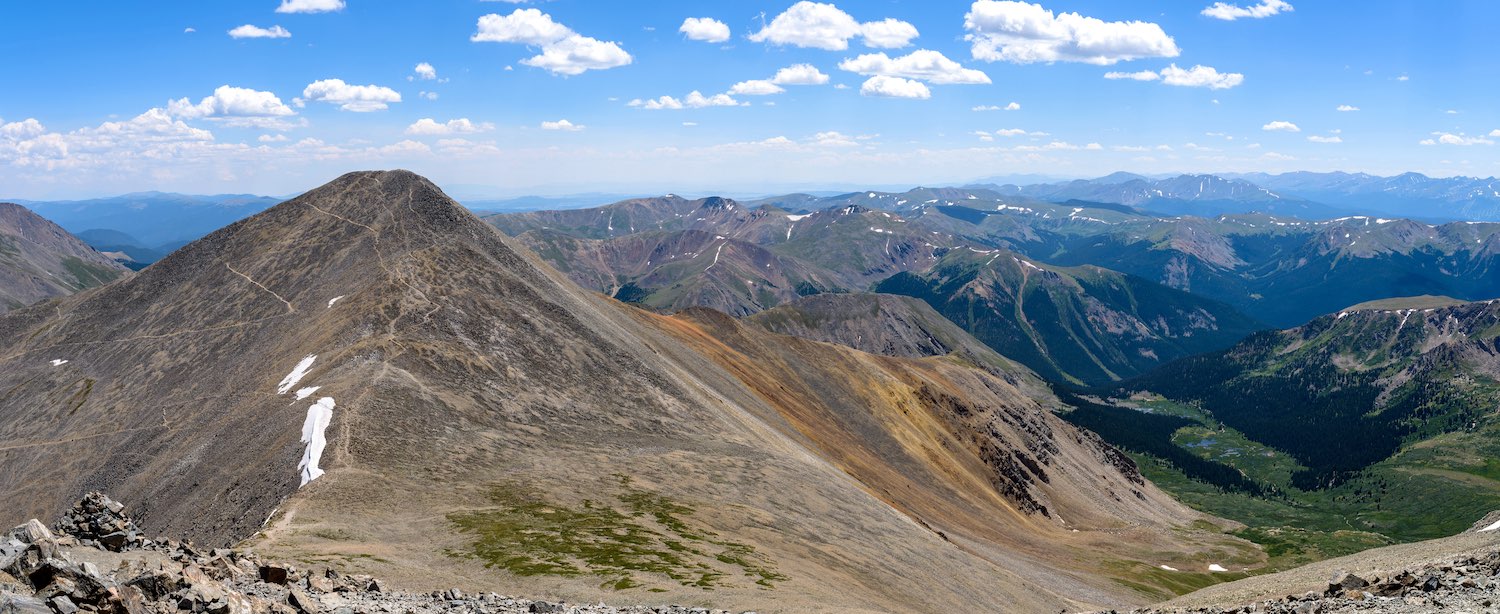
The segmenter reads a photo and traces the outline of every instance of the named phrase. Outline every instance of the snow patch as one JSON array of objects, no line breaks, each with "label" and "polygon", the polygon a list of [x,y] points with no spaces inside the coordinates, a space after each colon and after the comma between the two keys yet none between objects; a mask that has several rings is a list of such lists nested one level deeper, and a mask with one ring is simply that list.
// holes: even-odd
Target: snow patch
[{"label": "snow patch", "polygon": [[1228,570],[1222,566],[1216,563],[1208,565],[1208,571],[1213,572],[1227,572]]},{"label": "snow patch", "polygon": [[53,367],[60,366],[66,364],[71,361],[64,359],[54,359],[49,362]]},{"label": "snow patch", "polygon": [[311,387],[306,387],[299,389],[295,392],[295,400],[302,400],[310,396],[321,388],[318,386],[313,386]]},{"label": "snow patch", "polygon": [[326,444],[325,432],[331,421],[335,400],[331,397],[323,397],[309,407],[302,431],[301,442],[307,444],[298,467],[301,478],[300,487],[325,474],[318,464]]},{"label": "snow patch", "polygon": [[1177,570],[1179,569],[1163,564],[1159,566],[1162,570],[1171,571],[1175,572],[1180,570]]},{"label": "snow patch", "polygon": [[801,215],[786,214],[787,219],[793,222],[796,222],[811,216],[813,214],[799,214]]},{"label": "snow patch", "polygon": [[313,364],[317,357],[315,354],[310,354],[302,359],[291,372],[280,381],[277,390],[277,394],[285,394],[293,388],[306,374]]},{"label": "snow patch", "polygon": [[1486,527],[1479,530],[1479,532],[1489,532],[1493,531],[1500,530],[1500,521],[1498,521]]},{"label": "snow patch", "polygon": [[344,294],[330,299],[327,303],[327,307],[332,308],[336,302],[344,298]]}]

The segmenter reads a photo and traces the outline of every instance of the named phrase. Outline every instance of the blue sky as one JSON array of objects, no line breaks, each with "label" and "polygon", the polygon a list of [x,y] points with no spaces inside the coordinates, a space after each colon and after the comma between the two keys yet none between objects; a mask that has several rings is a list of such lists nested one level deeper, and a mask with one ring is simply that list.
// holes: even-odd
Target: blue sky
[{"label": "blue sky", "polygon": [[1018,173],[1081,178],[1122,170],[1146,173],[1324,170],[1490,176],[1500,169],[1494,23],[1500,23],[1500,3],[1242,1],[1212,8],[1210,1],[870,2],[724,2],[246,0],[236,1],[14,3],[0,23],[0,53],[10,60],[0,75],[0,195],[22,198],[78,197],[138,191],[293,193],[353,169],[405,167],[470,192],[503,195],[600,191],[769,193],[782,190],[954,183]]}]

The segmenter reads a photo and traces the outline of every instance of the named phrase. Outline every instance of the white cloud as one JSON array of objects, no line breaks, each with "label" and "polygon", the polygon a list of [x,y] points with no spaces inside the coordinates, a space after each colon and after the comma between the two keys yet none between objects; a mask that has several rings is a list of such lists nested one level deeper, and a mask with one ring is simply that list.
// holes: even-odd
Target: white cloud
[{"label": "white cloud", "polygon": [[339,11],[346,7],[344,0],[283,0],[275,12],[280,13],[315,13]]},{"label": "white cloud", "polygon": [[555,43],[544,46],[540,55],[521,60],[522,64],[544,69],[556,74],[569,75],[577,75],[589,70],[602,70],[631,64],[633,58],[616,43],[598,40],[590,37],[574,35]]},{"label": "white cloud", "polygon": [[319,101],[337,105],[342,110],[357,112],[367,112],[387,109],[389,104],[401,102],[401,95],[391,88],[375,85],[350,85],[339,79],[326,79],[311,83],[304,89],[302,98],[309,101]]},{"label": "white cloud", "polygon": [[877,48],[897,48],[907,46],[910,40],[919,36],[916,28],[909,23],[889,18],[881,21],[861,24],[855,18],[831,4],[802,0],[774,18],[759,31],[748,36],[751,41],[837,51],[848,49],[848,40],[858,36],[863,37],[865,46]]},{"label": "white cloud", "polygon": [[488,14],[480,17],[477,23],[477,32],[469,37],[472,42],[516,43],[537,46],[542,46],[560,41],[573,34],[572,30],[561,24],[554,21],[551,16],[536,9],[518,9],[509,15]]},{"label": "white cloud", "polygon": [[556,121],[545,121],[541,122],[540,126],[543,130],[562,131],[568,131],[572,132],[581,131],[585,129],[584,125],[575,124],[566,119],[561,119]]},{"label": "white cloud", "polygon": [[1033,145],[1021,145],[1013,148],[1014,151],[1025,152],[1060,151],[1070,151],[1079,149],[1079,146],[1063,141],[1053,141],[1047,144],[1039,146]]},{"label": "white cloud", "polygon": [[284,142],[288,140],[288,137],[284,134],[274,134],[276,135],[263,134],[258,137],[258,142],[265,143]]},{"label": "white cloud", "polygon": [[1488,136],[1493,137],[1500,137],[1500,129],[1495,129],[1497,130],[1492,130],[1488,135]]},{"label": "white cloud", "polygon": [[1249,18],[1258,19],[1276,15],[1283,12],[1290,12],[1294,11],[1293,6],[1283,0],[1263,0],[1258,4],[1247,7],[1241,7],[1236,4],[1217,2],[1201,11],[1202,15],[1221,20],[1231,21],[1243,18]]},{"label": "white cloud", "polygon": [[730,39],[730,29],[725,23],[712,18],[702,18],[688,17],[679,28],[679,32],[685,34],[688,39],[712,43],[721,43]]},{"label": "white cloud", "polygon": [[1196,65],[1189,69],[1182,69],[1173,64],[1160,71],[1162,82],[1167,85],[1187,87],[1206,87],[1212,89],[1226,89],[1234,87],[1244,82],[1244,75],[1237,73],[1220,73],[1212,67]]},{"label": "white cloud", "polygon": [[1270,122],[1262,126],[1262,130],[1267,131],[1300,132],[1300,127],[1291,122],[1277,120]]},{"label": "white cloud", "polygon": [[931,97],[931,93],[928,87],[921,82],[897,77],[882,75],[876,75],[865,81],[861,86],[860,93],[865,96],[918,99],[927,99]]},{"label": "white cloud", "polygon": [[221,121],[230,126],[242,127],[246,126],[285,130],[294,126],[284,119],[297,113],[272,92],[223,85],[215,89],[214,93],[195,104],[186,98],[169,101],[166,106],[167,113],[173,117],[185,119],[207,119]]},{"label": "white cloud", "polygon": [[[1461,146],[1484,145],[1493,145],[1494,141],[1482,136],[1470,137],[1462,133],[1457,134],[1441,132],[1431,133],[1436,139],[1424,139],[1418,143],[1422,145],[1456,145]],[[1500,130],[1497,130],[1489,136],[1500,136]]]},{"label": "white cloud", "polygon": [[1353,112],[1358,111],[1361,109],[1358,107],[1346,104],[1342,104],[1344,105],[1339,105],[1336,109],[1336,111],[1343,112]]},{"label": "white cloud", "polygon": [[988,142],[994,141],[994,137],[988,133],[983,131],[976,131],[972,133],[978,137],[981,141]]},{"label": "white cloud", "polygon": [[770,81],[775,84],[786,85],[819,85],[828,83],[829,76],[823,73],[815,67],[809,64],[802,63],[779,69]]},{"label": "white cloud", "polygon": [[406,128],[405,134],[427,136],[440,135],[471,134],[492,131],[495,126],[489,122],[475,123],[466,118],[454,119],[442,124],[430,118],[421,118]]},{"label": "white cloud", "polygon": [[749,80],[736,83],[729,89],[728,93],[732,95],[769,95],[781,93],[785,91],[785,89],[767,80]]},{"label": "white cloud", "polygon": [[1312,135],[1307,137],[1308,141],[1316,143],[1332,144],[1343,143],[1341,137],[1337,136],[1326,136]]},{"label": "white cloud", "polygon": [[184,28],[183,33],[195,33],[196,29],[192,27],[188,27]]},{"label": "white cloud", "polygon": [[651,110],[678,110],[686,108],[748,106],[748,103],[738,101],[727,94],[718,94],[711,96],[705,96],[696,90],[691,92],[684,98],[680,99],[665,95],[655,99],[635,99],[630,101],[627,106]]},{"label": "white cloud", "polygon": [[1410,77],[1406,75],[1402,75],[1398,77],[1397,76],[1396,80],[1401,82],[1405,82],[1410,80]]},{"label": "white cloud", "polygon": [[469,39],[474,42],[492,42],[522,44],[541,47],[541,54],[521,60],[522,64],[544,69],[555,74],[577,75],[589,70],[602,70],[630,64],[634,59],[615,42],[603,41],[577,34],[538,9],[518,9],[509,15],[487,14],[478,19],[476,32]]},{"label": "white cloud", "polygon": [[4,123],[0,125],[0,137],[10,140],[24,140],[34,138],[46,133],[46,129],[39,121],[34,118],[29,118],[18,122]]},{"label": "white cloud", "polygon": [[1099,143],[1088,143],[1082,148],[1089,151],[1099,151],[1105,148]]},{"label": "white cloud", "polygon": [[972,43],[971,53],[975,59],[1018,63],[1053,62],[1061,61],[1108,65],[1123,61],[1155,57],[1176,57],[1181,53],[1174,40],[1155,23],[1136,21],[1107,22],[1075,13],[1056,14],[1037,4],[1005,0],[976,0],[965,17],[966,39]]},{"label": "white cloud", "polygon": [[84,128],[67,133],[47,132],[40,122],[32,119],[0,125],[0,160],[7,162],[0,167],[33,168],[49,171],[68,169],[109,167],[113,173],[128,169],[138,170],[134,162],[145,162],[154,173],[163,159],[217,147],[210,131],[192,127],[160,108],[153,108],[129,120],[103,123],[94,128]]},{"label": "white cloud", "polygon": [[280,25],[275,25],[268,29],[249,24],[246,24],[229,30],[228,33],[232,38],[240,39],[245,38],[291,38],[291,33]]},{"label": "white cloud", "polygon": [[865,23],[861,25],[860,31],[866,46],[876,48],[885,48],[892,49],[905,47],[909,45],[911,40],[919,36],[919,32],[912,24],[892,18],[887,18],[881,21]]},{"label": "white cloud", "polygon": [[1011,129],[1004,129],[996,130],[995,134],[1005,137],[1027,136],[1036,137],[1042,137],[1049,136],[1050,133],[1038,131],[1028,131],[1024,129],[1013,128]]},{"label": "white cloud", "polygon": [[437,74],[435,69],[430,63],[422,62],[416,65],[413,70],[417,77],[424,80],[433,80],[437,78]]},{"label": "white cloud", "polygon": [[439,98],[439,94],[437,92],[419,91],[418,97],[431,101],[435,101]]},{"label": "white cloud", "polygon": [[1212,89],[1228,89],[1243,83],[1244,75],[1237,73],[1220,73],[1212,67],[1196,65],[1189,69],[1180,68],[1173,63],[1159,72],[1148,70],[1129,72],[1112,71],[1103,75],[1107,79],[1118,80],[1125,79],[1141,81],[1160,81],[1167,85],[1186,87],[1206,87]]},{"label": "white cloud", "polygon": [[1021,105],[1014,101],[1007,104],[1004,108],[1005,111],[1015,111],[1021,109]]},{"label": "white cloud", "polygon": [[992,82],[983,71],[965,68],[937,51],[922,49],[893,59],[883,53],[864,54],[852,59],[844,59],[839,65],[840,69],[868,76],[886,76],[920,80],[935,84],[987,84]]},{"label": "white cloud", "polygon": [[1114,80],[1120,80],[1125,79],[1141,81],[1155,81],[1161,78],[1157,72],[1149,70],[1143,70],[1135,72],[1126,72],[1114,71],[1105,73],[1104,78]]},{"label": "white cloud", "polygon": [[817,132],[810,141],[811,145],[826,147],[852,147],[860,145],[854,138],[836,131]]}]

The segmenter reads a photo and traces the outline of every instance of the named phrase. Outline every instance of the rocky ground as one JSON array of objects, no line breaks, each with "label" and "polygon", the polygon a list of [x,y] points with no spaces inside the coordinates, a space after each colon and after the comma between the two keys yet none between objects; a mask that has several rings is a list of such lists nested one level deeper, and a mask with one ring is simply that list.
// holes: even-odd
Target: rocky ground
[{"label": "rocky ground", "polygon": [[1481,556],[1468,556],[1441,563],[1424,565],[1381,576],[1363,577],[1345,572],[1330,580],[1326,590],[1236,606],[1132,610],[1130,614],[1225,614],[1260,613],[1276,614],[1415,613],[1442,612],[1467,613],[1500,613],[1500,551],[1493,551]]},{"label": "rocky ground", "polygon": [[469,612],[480,614],[540,613],[579,614],[724,614],[728,611],[663,605],[621,607],[536,601],[493,594],[465,594],[456,589],[419,594],[390,591],[373,577],[340,573],[332,569],[305,569],[260,559],[255,553],[231,549],[203,549],[173,540],[146,540],[124,512],[124,506],[99,493],[90,493],[50,529],[35,519],[0,536],[0,614],[149,614],[153,613],[234,614],[390,613]]}]

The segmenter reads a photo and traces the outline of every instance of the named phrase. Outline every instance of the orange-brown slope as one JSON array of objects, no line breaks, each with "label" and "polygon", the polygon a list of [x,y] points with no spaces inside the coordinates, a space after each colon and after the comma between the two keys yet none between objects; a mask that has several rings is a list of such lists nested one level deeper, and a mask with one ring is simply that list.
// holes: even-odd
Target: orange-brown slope
[{"label": "orange-brown slope", "polygon": [[1141,570],[1165,563],[1196,559],[1208,550],[1222,549],[1253,557],[1242,545],[1216,535],[1183,530],[1201,517],[1143,480],[1130,460],[1089,433],[1056,418],[1037,401],[1002,379],[947,358],[909,359],[875,356],[836,345],[763,332],[708,309],[691,309],[668,318],[635,311],[635,316],[679,339],[739,379],[777,413],[763,418],[834,464],[873,495],[962,550],[985,559],[1026,580],[1065,586],[1078,603],[1122,604],[1120,581],[1141,583]]}]

